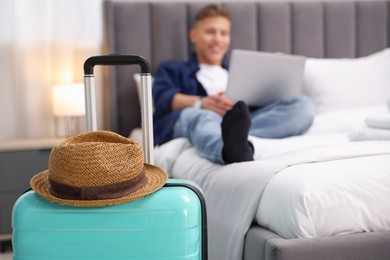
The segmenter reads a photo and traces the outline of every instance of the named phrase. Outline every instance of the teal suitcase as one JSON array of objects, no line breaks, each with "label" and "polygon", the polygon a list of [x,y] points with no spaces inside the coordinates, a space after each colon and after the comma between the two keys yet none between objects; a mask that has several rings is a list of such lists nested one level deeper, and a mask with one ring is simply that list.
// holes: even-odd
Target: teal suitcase
[{"label": "teal suitcase", "polygon": [[152,260],[163,259],[179,259],[194,260],[207,259],[207,231],[205,205],[201,192],[191,183],[178,180],[169,180],[162,189],[142,199],[114,206],[94,208],[79,208],[64,206],[47,201],[38,196],[34,191],[27,192],[18,199],[13,210],[13,260],[49,260],[123,259],[148,259]]},{"label": "teal suitcase", "polygon": [[[29,191],[22,195],[14,205],[12,217],[13,237],[13,260],[63,260],[67,259],[78,260],[96,259],[115,260],[124,259],[140,260],[144,259],[155,260],[159,259],[170,260],[207,260],[207,218],[205,201],[201,191],[194,183],[182,180],[168,179],[167,183],[159,190],[140,199],[113,206],[97,207],[76,207],[60,205],[41,198],[35,191]],[[142,87],[141,104],[143,139],[144,161],[153,164],[153,148],[151,86],[151,81],[149,65],[145,59],[139,56],[127,55],[104,55],[89,58],[84,64],[86,103],[86,118],[87,131],[96,130],[95,98],[93,76],[93,66],[98,65],[122,65],[139,64],[141,68],[141,83]]]}]

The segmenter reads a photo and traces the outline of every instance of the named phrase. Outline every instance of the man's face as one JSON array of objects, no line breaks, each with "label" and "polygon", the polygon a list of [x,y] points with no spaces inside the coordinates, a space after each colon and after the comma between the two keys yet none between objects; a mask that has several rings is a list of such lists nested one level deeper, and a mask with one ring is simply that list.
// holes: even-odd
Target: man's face
[{"label": "man's face", "polygon": [[201,63],[213,65],[221,65],[223,58],[227,51],[229,47],[230,41],[230,33],[231,23],[227,18],[223,17],[209,17],[197,22],[195,26],[190,33],[190,38],[195,47],[195,51],[197,55],[198,61]]}]

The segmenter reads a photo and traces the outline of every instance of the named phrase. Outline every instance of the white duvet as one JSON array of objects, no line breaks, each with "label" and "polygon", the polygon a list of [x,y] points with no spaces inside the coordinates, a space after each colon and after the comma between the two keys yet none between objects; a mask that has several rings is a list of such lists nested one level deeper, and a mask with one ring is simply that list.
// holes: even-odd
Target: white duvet
[{"label": "white duvet", "polygon": [[360,232],[365,231],[390,230],[390,203],[386,202],[390,194],[390,142],[382,141],[350,142],[347,137],[347,133],[354,128],[363,126],[365,117],[370,114],[387,110],[385,106],[376,106],[328,113],[317,116],[312,127],[306,135],[277,140],[273,140],[251,137],[255,150],[255,161],[224,166],[214,164],[197,156],[194,148],[184,139],[177,139],[157,148],[155,153],[156,163],[167,170],[172,177],[193,180],[203,189],[207,202],[209,226],[209,259],[240,259],[242,255],[243,242],[246,231],[254,221],[286,238],[327,236]]},{"label": "white duvet", "polygon": [[[390,197],[390,155],[379,155],[344,159],[318,163],[305,164],[287,168],[272,177],[262,195],[256,215],[257,223],[275,232],[285,238],[297,238],[302,237],[306,238],[328,236],[353,233],[367,231],[390,230],[390,204],[384,198]],[[354,130],[363,127],[366,117],[381,112],[389,113],[384,105],[345,110],[319,115],[312,127],[306,135],[288,140],[298,142],[302,145],[306,142],[312,142],[312,147],[328,142],[327,146],[332,144],[349,143],[347,134]],[[390,146],[390,142],[385,142],[386,145]],[[372,142],[379,144],[384,142]]]}]

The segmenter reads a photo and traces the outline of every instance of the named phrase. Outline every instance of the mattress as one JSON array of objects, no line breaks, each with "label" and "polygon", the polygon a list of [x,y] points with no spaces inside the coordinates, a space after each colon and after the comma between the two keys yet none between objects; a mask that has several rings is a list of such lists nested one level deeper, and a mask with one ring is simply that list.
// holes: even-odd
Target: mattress
[{"label": "mattress", "polygon": [[267,228],[285,238],[304,238],[321,237],[371,231],[390,230],[390,204],[386,199],[378,200],[378,198],[390,198],[390,155],[378,155],[359,158],[353,158],[324,162],[318,168],[317,163],[305,164],[287,168],[274,176],[267,185],[261,198],[256,215],[256,220],[259,225]]}]

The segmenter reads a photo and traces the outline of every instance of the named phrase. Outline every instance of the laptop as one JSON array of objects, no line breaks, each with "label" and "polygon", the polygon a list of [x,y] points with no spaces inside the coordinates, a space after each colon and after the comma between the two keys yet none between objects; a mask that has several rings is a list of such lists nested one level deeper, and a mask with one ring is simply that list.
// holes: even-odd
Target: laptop
[{"label": "laptop", "polygon": [[272,53],[233,49],[230,62],[228,85],[225,94],[230,99],[235,102],[242,100],[246,102],[249,106],[253,106],[260,107],[282,98],[293,95],[298,93],[301,88],[306,57],[302,56],[284,54],[280,53]]}]

